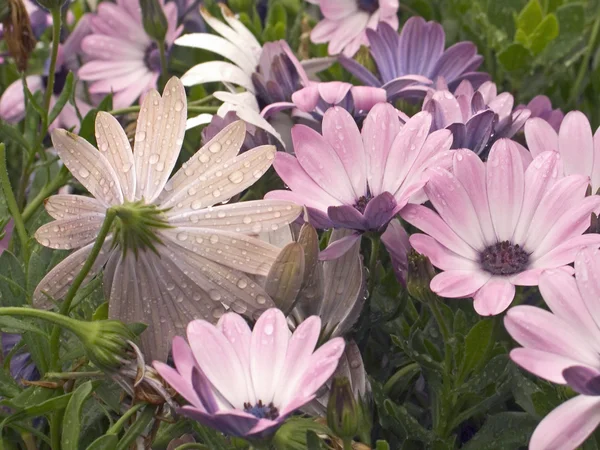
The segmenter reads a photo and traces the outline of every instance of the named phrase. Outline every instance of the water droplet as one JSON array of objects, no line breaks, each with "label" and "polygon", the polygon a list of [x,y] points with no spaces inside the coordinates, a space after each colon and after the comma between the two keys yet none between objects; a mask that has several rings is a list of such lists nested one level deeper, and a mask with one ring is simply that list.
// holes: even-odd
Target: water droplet
[{"label": "water droplet", "polygon": [[174,107],[175,111],[179,112],[180,111],[183,109],[184,105],[182,101],[181,100],[177,100],[175,103]]},{"label": "water droplet", "polygon": [[243,181],[244,177],[243,172],[239,171],[235,171],[228,176],[228,178],[232,183],[237,184],[241,183]]},{"label": "water droplet", "polygon": [[145,140],[146,136],[146,132],[144,131],[138,131],[135,136],[135,141],[137,142],[141,142]]},{"label": "water droplet", "polygon": [[262,295],[257,295],[256,300],[258,304],[263,305],[266,303],[266,297]]},{"label": "water droplet", "polygon": [[86,168],[80,168],[78,172],[79,176],[85,179],[89,177],[90,173]]},{"label": "water droplet", "polygon": [[150,155],[149,159],[149,163],[151,164],[155,164],[159,161],[160,157],[160,155],[155,153],[155,154]]},{"label": "water droplet", "polygon": [[186,241],[188,238],[188,234],[185,232],[181,232],[177,234],[177,239],[180,241]]},{"label": "water droplet", "polygon": [[215,142],[209,145],[208,150],[212,153],[216,153],[220,151],[222,147],[220,143],[219,142]]},{"label": "water droplet", "polygon": [[274,330],[274,327],[272,323],[268,323],[265,327],[264,329],[264,333],[269,336],[273,334]]},{"label": "water droplet", "polygon": [[218,197],[221,193],[219,189],[215,189],[212,194],[214,197]]},{"label": "water droplet", "polygon": [[218,243],[219,239],[220,238],[216,235],[212,235],[209,240],[210,242],[210,243],[214,244]]},{"label": "water droplet", "polygon": [[241,289],[243,289],[247,287],[247,281],[244,279],[239,279],[237,283],[237,286]]},{"label": "water droplet", "polygon": [[209,293],[210,298],[214,301],[219,301],[222,297],[221,293],[219,291],[215,290],[210,290]]},{"label": "water droplet", "polygon": [[252,218],[249,216],[245,216],[242,220],[244,224],[250,224],[252,222]]}]

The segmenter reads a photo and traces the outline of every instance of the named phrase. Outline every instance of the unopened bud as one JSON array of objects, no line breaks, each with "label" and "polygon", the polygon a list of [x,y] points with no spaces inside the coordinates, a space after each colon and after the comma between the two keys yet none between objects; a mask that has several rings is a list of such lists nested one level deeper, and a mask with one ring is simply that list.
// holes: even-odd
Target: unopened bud
[{"label": "unopened bud", "polygon": [[145,31],[153,40],[161,42],[165,40],[168,27],[168,23],[163,10],[158,0],[139,0],[140,2],[143,25]]},{"label": "unopened bud", "polygon": [[4,37],[9,53],[14,59],[19,70],[24,71],[27,67],[27,63],[29,56],[35,47],[36,43],[29,16],[24,3],[22,0],[10,0],[6,3],[2,2],[2,22],[4,33]]},{"label": "unopened bud", "polygon": [[85,329],[79,329],[78,336],[84,345],[86,353],[90,361],[100,369],[104,371],[111,372],[115,371],[123,364],[127,361],[128,354],[128,350],[130,346],[129,341],[135,338],[133,334],[122,322],[114,320],[99,320],[101,321],[87,322]]},{"label": "unopened bud", "polygon": [[407,290],[411,296],[425,303],[431,301],[435,301],[436,297],[430,288],[430,282],[435,275],[435,271],[429,260],[429,258],[412,250],[408,255],[408,263]]},{"label": "unopened bud", "polygon": [[333,381],[331,388],[327,409],[327,423],[331,430],[338,436],[344,439],[352,439],[356,434],[358,430],[359,420],[359,413],[357,404],[348,378],[344,377],[336,377]]}]

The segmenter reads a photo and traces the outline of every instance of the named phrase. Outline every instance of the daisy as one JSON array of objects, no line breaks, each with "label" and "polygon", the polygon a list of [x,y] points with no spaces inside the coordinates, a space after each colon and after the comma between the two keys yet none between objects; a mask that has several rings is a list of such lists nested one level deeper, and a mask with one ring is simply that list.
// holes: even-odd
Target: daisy
[{"label": "daisy", "polygon": [[514,299],[515,285],[536,286],[543,270],[560,268],[567,271],[580,246],[600,244],[600,234],[581,234],[589,227],[591,213],[600,211],[600,196],[584,197],[589,178],[581,175],[562,176],[562,162],[557,152],[543,152],[527,167],[516,144],[507,139],[501,139],[493,145],[486,164],[473,152],[468,150],[458,150],[454,152],[452,172],[442,168],[431,168],[424,190],[436,211],[420,205],[408,205],[401,213],[402,218],[427,234],[412,234],[409,241],[414,249],[430,258],[433,265],[444,271],[432,279],[430,288],[441,296],[449,298],[474,297],[474,309],[481,315],[494,315],[503,312]]},{"label": "daisy", "polygon": [[430,91],[425,98],[422,109],[431,113],[434,118],[432,125],[432,130],[446,128],[451,130],[453,135],[453,148],[468,148],[479,154],[489,149],[494,140],[504,137],[510,138],[522,129],[530,115],[529,109],[513,110],[514,100],[513,96],[508,93],[497,94],[497,89],[495,84],[491,82],[484,82],[476,91],[468,80],[464,80],[452,94],[443,83],[436,91]]},{"label": "daisy", "polygon": [[[117,0],[116,4],[104,2],[98,5],[97,13],[93,15],[91,24],[93,32],[82,41],[82,49],[88,61],[80,68],[79,77],[83,80],[88,81],[90,94],[105,94],[114,93],[113,102],[114,108],[124,108],[134,103],[136,99],[157,86],[157,81],[161,73],[160,56],[157,44],[146,33],[143,26],[139,2],[128,0]],[[165,4],[161,1],[168,24],[165,42],[168,49],[181,33],[184,27],[177,27],[177,5],[172,2]]]},{"label": "daisy", "polygon": [[[423,176],[424,169],[432,164],[443,165],[450,155],[451,133],[445,129],[429,134],[432,118],[428,112],[418,113],[401,126],[397,110],[388,103],[379,103],[368,113],[360,132],[351,114],[338,106],[326,111],[323,118],[322,135],[305,125],[296,125],[292,130],[295,157],[279,151],[274,162],[275,169],[290,190],[278,190],[267,193],[266,198],[293,201],[306,207],[312,224],[318,228],[347,228],[356,232],[340,240],[335,246],[342,253],[360,238],[360,234],[367,231],[384,232],[390,220],[410,201],[417,202],[425,200],[421,189],[425,183]],[[331,246],[332,254],[326,253],[326,257],[340,256]]]},{"label": "daisy", "polygon": [[324,43],[329,42],[328,52],[331,56],[342,52],[345,56],[351,57],[357,52],[361,45],[369,45],[366,29],[375,29],[379,23],[385,22],[395,31],[398,27],[398,20],[397,13],[399,6],[399,0],[306,0],[319,6],[324,18],[312,31],[310,37],[313,43]]},{"label": "daisy", "polygon": [[334,338],[315,350],[321,329],[321,322],[318,316],[312,316],[299,325],[291,337],[284,314],[276,309],[268,309],[260,316],[252,331],[242,317],[234,313],[226,313],[215,326],[203,320],[191,321],[187,328],[188,343],[178,336],[173,339],[173,358],[176,369],[155,360],[154,366],[161,376],[190,403],[177,411],[182,414],[228,435],[249,438],[260,438],[271,434],[296,410],[314,399],[318,390],[332,375],[344,350],[344,339]]},{"label": "daisy", "polygon": [[556,449],[573,450],[579,447],[600,423],[600,360],[598,356],[600,349],[600,285],[598,275],[600,271],[600,255],[597,249],[587,248],[578,252],[575,258],[575,278],[561,270],[544,271],[539,280],[540,291],[551,311],[528,305],[516,306],[508,311],[504,321],[507,331],[523,348],[513,349],[510,354],[512,360],[528,371],[551,382],[568,386],[580,395],[569,400],[555,409],[540,422],[530,439],[529,450],[545,450]]},{"label": "daisy", "polygon": [[262,288],[245,274],[267,275],[279,249],[247,235],[275,229],[294,220],[302,209],[290,203],[279,201],[257,201],[214,206],[227,201],[257,181],[270,166],[275,154],[274,146],[262,146],[236,156],[246,134],[243,121],[231,124],[204,146],[169,179],[183,142],[186,117],[186,100],[184,87],[176,77],[167,83],[162,97],[153,89],[145,97],[138,119],[133,153],[124,131],[113,116],[99,112],[96,121],[96,135],[99,151],[81,138],[64,130],[56,130],[51,134],[55,148],[67,168],[92,194],[93,198],[74,195],[58,195],[48,198],[46,209],[56,220],[39,228],[35,236],[42,245],[58,249],[80,248],[51,271],[39,284],[34,295],[34,303],[40,307],[48,297],[60,299],[88,256],[108,211],[116,212],[115,222],[88,278],[94,277],[105,265],[104,278],[105,295],[109,299],[109,317],[128,322],[143,322],[149,325],[141,339],[144,352],[152,357],[166,358],[169,338],[181,333],[189,320],[198,317],[214,321],[222,315],[224,303],[240,313],[252,314],[269,306],[271,301]]},{"label": "daisy", "polygon": [[563,162],[565,174],[582,174],[590,177],[592,192],[596,193],[600,187],[600,126],[593,135],[592,129],[589,121],[585,115],[577,110],[567,113],[557,132],[550,123],[541,118],[529,119],[525,125],[525,135],[528,147],[534,157],[547,150],[553,150],[558,151]]},{"label": "daisy", "polygon": [[454,90],[462,80],[469,80],[475,88],[490,79],[488,74],[474,71],[481,65],[483,58],[477,52],[477,47],[471,42],[459,42],[445,50],[445,34],[442,25],[433,21],[427,22],[420,17],[411,17],[404,25],[400,34],[386,23],[381,21],[376,30],[366,29],[370,47],[370,53],[378,69],[379,79],[357,61],[340,55],[340,63],[351,73],[368,86],[381,87],[385,89],[389,99],[422,97],[431,89],[430,85],[442,80],[448,85],[450,91]]}]

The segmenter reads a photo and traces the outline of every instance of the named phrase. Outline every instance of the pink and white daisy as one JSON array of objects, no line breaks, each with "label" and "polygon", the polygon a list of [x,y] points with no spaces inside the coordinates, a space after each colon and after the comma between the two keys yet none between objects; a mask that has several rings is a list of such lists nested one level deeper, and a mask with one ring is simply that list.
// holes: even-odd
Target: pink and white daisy
[{"label": "pink and white daisy", "polygon": [[600,234],[581,235],[589,227],[591,213],[600,211],[600,196],[584,197],[589,179],[581,175],[562,176],[562,162],[557,152],[543,152],[527,167],[516,144],[508,139],[501,139],[493,145],[486,164],[471,150],[458,150],[454,153],[452,172],[442,168],[429,169],[429,179],[424,189],[436,211],[420,205],[408,205],[401,213],[401,217],[427,234],[412,234],[410,244],[419,252],[429,257],[433,265],[444,271],[432,279],[430,287],[437,294],[449,298],[474,297],[474,308],[480,315],[494,315],[503,312],[514,299],[515,285],[536,286],[542,270],[559,268],[568,271],[578,249],[585,245],[600,244]]},{"label": "pink and white daisy", "polygon": [[600,126],[593,135],[589,119],[580,111],[571,111],[564,118],[557,133],[551,124],[542,118],[529,119],[525,125],[525,135],[528,147],[533,157],[545,151],[550,150],[558,151],[563,162],[565,174],[581,174],[590,177],[592,192],[596,193],[600,187]]},{"label": "pink and white daisy", "polygon": [[551,382],[568,386],[579,394],[555,409],[541,421],[532,435],[529,445],[529,450],[549,450],[553,449],[572,450],[578,448],[600,423],[600,309],[600,254],[597,249],[586,248],[578,252],[575,258],[575,278],[561,270],[544,271],[539,280],[539,289],[551,312],[537,307],[525,305],[513,307],[508,311],[504,321],[507,331],[523,347],[512,350],[510,354],[512,360],[528,371]]},{"label": "pink and white daisy", "polygon": [[149,358],[166,359],[170,338],[182,332],[190,319],[199,318],[215,321],[225,312],[224,304],[238,312],[252,315],[269,307],[273,303],[265,291],[247,274],[266,276],[280,249],[249,235],[279,228],[296,219],[302,209],[290,202],[264,200],[220,205],[256,182],[271,165],[276,151],[273,146],[261,146],[237,155],[245,137],[245,125],[240,120],[228,126],[207,143],[169,179],[178,158],[184,136],[187,111],[184,87],[176,77],[167,82],[162,98],[154,89],[150,91],[142,104],[138,119],[133,153],[126,134],[116,119],[101,111],[96,118],[96,135],[98,150],[80,137],[61,129],[52,132],[53,145],[66,167],[93,196],[57,195],[47,199],[46,210],[55,220],[39,228],[36,233],[37,240],[44,246],[57,249],[78,249],[49,272],[36,288],[33,303],[38,307],[52,306],[48,299],[61,299],[90,253],[107,214],[116,214],[113,225],[89,275],[89,280],[104,268],[104,293],[109,300],[109,317],[127,322],[142,322],[149,325],[141,337],[142,349]]},{"label": "pink and white daisy", "polygon": [[338,106],[325,111],[322,126],[323,136],[305,125],[297,125],[292,129],[295,157],[280,151],[276,156],[274,168],[291,191],[278,190],[267,193],[266,198],[288,200],[306,206],[312,223],[319,228],[344,228],[357,232],[337,242],[338,249],[348,248],[366,231],[384,231],[390,221],[409,201],[418,202],[426,200],[421,189],[425,183],[424,170],[432,164],[441,165],[450,158],[451,132],[445,129],[429,134],[432,118],[428,112],[421,112],[411,118],[402,127],[396,109],[388,103],[379,103],[368,113],[360,132],[351,114]]},{"label": "pink and white daisy", "polygon": [[[82,49],[88,61],[80,69],[79,76],[82,80],[89,81],[89,93],[106,95],[114,92],[113,107],[120,108],[130,106],[138,98],[157,86],[157,81],[161,73],[160,56],[157,45],[146,33],[143,26],[139,2],[128,0],[117,0],[116,4],[105,2],[98,5],[97,13],[92,17],[92,27],[93,33],[85,38],[82,43]],[[168,26],[165,42],[168,49],[181,33],[184,27],[177,27],[177,6],[172,1],[166,4],[161,0]]]},{"label": "pink and white daisy", "polygon": [[369,46],[366,29],[376,29],[379,22],[384,22],[390,25],[394,30],[398,30],[398,20],[397,13],[399,6],[399,0],[306,0],[319,6],[324,18],[312,31],[310,36],[313,43],[324,43],[329,42],[328,51],[330,55],[341,53],[349,57],[353,56],[362,45]]},{"label": "pink and white daisy", "polygon": [[181,337],[174,337],[172,351],[175,369],[161,362],[155,361],[154,366],[161,376],[191,404],[177,410],[182,414],[228,435],[252,438],[261,438],[274,432],[290,414],[316,397],[317,391],[335,371],[345,346],[343,338],[334,338],[315,350],[321,329],[321,320],[316,316],[312,316],[301,323],[291,336],[286,320],[282,312],[276,309],[270,309],[261,314],[252,331],[241,316],[231,313],[223,315],[216,326],[202,320],[191,321],[187,328],[188,343]]}]

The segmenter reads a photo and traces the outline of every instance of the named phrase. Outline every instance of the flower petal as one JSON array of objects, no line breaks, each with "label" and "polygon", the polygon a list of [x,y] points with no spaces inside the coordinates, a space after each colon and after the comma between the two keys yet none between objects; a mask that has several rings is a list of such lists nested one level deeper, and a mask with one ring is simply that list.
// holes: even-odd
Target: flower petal
[{"label": "flower petal", "polygon": [[483,316],[488,316],[500,314],[508,307],[514,298],[515,294],[515,287],[506,277],[493,277],[487,281],[485,285],[480,288],[474,297],[474,307],[476,312]]},{"label": "flower petal", "polygon": [[68,250],[84,246],[95,240],[104,221],[104,217],[94,214],[92,215],[83,215],[70,218],[56,220],[41,226],[35,233],[36,239],[43,245],[50,248]]},{"label": "flower petal", "polygon": [[591,126],[586,116],[581,111],[570,111],[564,118],[558,134],[558,148],[564,162],[565,174],[590,174],[594,161],[594,145]]},{"label": "flower petal", "polygon": [[96,215],[97,217],[104,218],[107,209],[103,204],[94,198],[85,196],[66,194],[59,194],[49,197],[45,202],[45,208],[49,215],[55,219],[74,218],[83,215]]},{"label": "flower petal", "polygon": [[416,233],[410,236],[410,245],[418,252],[428,257],[433,265],[438,268],[444,270],[476,270],[479,266],[475,261],[465,258],[455,253],[448,249],[433,238],[424,234]]},{"label": "flower petal", "polygon": [[430,287],[432,291],[443,297],[452,298],[456,298],[471,297],[491,278],[491,274],[478,270],[449,270],[438,274],[431,280]]},{"label": "flower petal", "polygon": [[534,158],[546,151],[553,151],[557,152],[559,150],[558,137],[557,133],[548,122],[540,118],[535,117],[530,119],[526,122],[524,130],[527,146]]},{"label": "flower petal", "polygon": [[252,93],[256,92],[250,76],[237,66],[228,62],[220,61],[211,61],[196,65],[183,74],[181,81],[184,86],[192,86],[212,82],[222,82],[235,84],[240,86]]},{"label": "flower petal", "polygon": [[522,368],[535,375],[554,383],[565,384],[566,380],[564,379],[563,372],[566,368],[580,364],[580,362],[572,358],[559,355],[558,354],[530,348],[516,348],[510,351],[510,358]]},{"label": "flower petal", "polygon": [[600,371],[594,368],[583,366],[575,366],[567,368],[563,371],[563,375],[569,386],[577,392],[584,395],[597,396],[600,394]]}]

